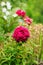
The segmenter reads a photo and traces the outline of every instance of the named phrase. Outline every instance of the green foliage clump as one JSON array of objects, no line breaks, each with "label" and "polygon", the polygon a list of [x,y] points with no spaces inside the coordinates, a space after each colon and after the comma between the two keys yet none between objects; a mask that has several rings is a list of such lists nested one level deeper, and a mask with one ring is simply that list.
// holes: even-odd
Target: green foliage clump
[{"label": "green foliage clump", "polygon": [[3,65],[7,65],[5,64],[10,65],[15,65],[13,64],[18,65],[31,65],[32,64],[33,65],[34,63],[37,64],[38,63],[35,58],[36,57],[32,57],[34,56],[33,48],[29,45],[32,45],[28,43],[30,42],[26,43],[28,42],[24,43],[20,43],[22,42],[18,43],[14,41],[12,42],[7,42],[4,46],[0,52],[0,64]]},{"label": "green foliage clump", "polygon": [[[43,5],[43,0],[3,0],[3,1],[7,2],[8,1],[11,3],[12,7],[10,11],[8,12],[12,13],[8,16],[7,15],[7,19],[4,19],[3,16],[6,15],[2,12],[2,8],[0,5],[0,65],[36,65],[41,64],[39,63],[43,61],[43,42],[42,44],[43,40],[43,25],[42,25],[37,24],[39,25],[36,24],[29,27],[31,28],[28,27],[31,32],[31,36],[30,39],[25,42],[22,42],[18,43],[14,40],[12,38],[12,34],[13,30],[19,25],[18,21],[19,22],[17,18],[18,17],[13,17],[12,14],[15,14],[15,10],[20,8],[21,9],[25,10],[28,16],[32,18],[33,18],[34,22],[41,23],[43,23],[43,7],[42,9]],[[0,4],[1,2],[2,0],[0,0]]]},{"label": "green foliage clump", "polygon": [[[12,39],[12,33],[9,33],[5,35],[6,39],[5,42],[1,43],[0,46],[0,64],[3,65],[15,65],[13,64],[18,65],[31,65],[36,64],[34,65],[40,64],[41,61],[43,61],[43,42],[42,44],[43,40],[43,33],[42,35],[43,31],[42,28],[43,26],[40,24],[36,25],[34,25],[30,26],[29,30],[30,30],[31,35],[29,39],[25,42],[19,42],[19,43]],[[7,37],[7,35],[8,35],[8,36]]]}]

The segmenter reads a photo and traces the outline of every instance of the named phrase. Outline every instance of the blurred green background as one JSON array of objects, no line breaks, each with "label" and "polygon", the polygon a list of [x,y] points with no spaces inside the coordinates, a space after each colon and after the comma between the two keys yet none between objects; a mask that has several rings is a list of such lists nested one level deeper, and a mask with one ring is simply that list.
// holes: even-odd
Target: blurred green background
[{"label": "blurred green background", "polygon": [[[0,65],[15,65],[13,64],[18,65],[19,65],[20,62],[20,65],[39,65],[40,62],[43,62],[43,42],[42,44],[43,40],[43,0],[0,0]],[[12,34],[14,30],[19,24],[20,23],[18,19],[19,18],[21,17],[15,17],[15,11],[18,9],[20,9],[25,11],[27,15],[28,16],[33,19],[33,23],[29,26],[27,27],[30,31],[31,35],[30,40],[29,38],[26,42],[22,43],[23,42],[18,43],[14,40],[12,38]],[[2,2],[7,3],[4,7],[2,3]],[[10,6],[8,6],[9,3]]]},{"label": "blurred green background", "polygon": [[13,8],[18,7],[26,11],[27,15],[31,17],[32,19],[33,17],[34,22],[39,23],[43,23],[43,0],[0,0],[0,2],[3,1],[10,1],[12,5],[12,9],[15,9]]},{"label": "blurred green background", "polygon": [[[1,5],[1,2],[10,2],[11,5],[13,7],[10,10],[7,11],[10,12],[11,14],[7,16],[7,20],[2,17],[5,16],[5,13],[2,12],[2,10],[4,7],[0,6],[0,40],[3,40],[4,38],[3,38],[3,35],[4,33],[12,32],[14,30],[14,28],[16,28],[16,26],[18,26],[18,21],[17,18],[14,17],[12,17],[13,14],[15,14],[15,11],[16,9],[22,9],[26,11],[26,13],[28,16],[33,19],[33,23],[36,23],[37,24],[37,23],[42,23],[43,24],[43,0],[0,0],[0,5]],[[5,7],[6,7],[6,6]]]}]

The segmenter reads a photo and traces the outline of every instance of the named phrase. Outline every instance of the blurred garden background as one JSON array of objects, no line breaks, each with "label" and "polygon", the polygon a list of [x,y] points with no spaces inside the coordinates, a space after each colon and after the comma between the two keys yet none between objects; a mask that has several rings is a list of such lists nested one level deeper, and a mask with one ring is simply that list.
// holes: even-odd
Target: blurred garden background
[{"label": "blurred garden background", "polygon": [[[0,0],[0,65],[43,65],[43,0]],[[19,43],[12,39],[12,34],[14,30],[17,26],[21,26],[20,25],[25,27],[30,31],[30,35],[31,35],[29,39],[25,42],[19,42]],[[20,9],[26,12],[26,15],[32,19],[33,20],[31,25],[26,24],[25,26],[25,24],[22,19],[23,18],[19,19],[21,17],[19,17],[14,13],[19,9]]]}]

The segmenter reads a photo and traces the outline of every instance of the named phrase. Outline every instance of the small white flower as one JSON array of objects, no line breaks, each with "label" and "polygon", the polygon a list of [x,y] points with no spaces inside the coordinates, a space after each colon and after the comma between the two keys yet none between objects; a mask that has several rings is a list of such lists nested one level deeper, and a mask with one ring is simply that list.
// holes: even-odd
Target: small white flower
[{"label": "small white flower", "polygon": [[9,11],[6,11],[6,16],[11,14],[10,13]]},{"label": "small white flower", "polygon": [[10,5],[10,2],[6,2],[6,5]]},{"label": "small white flower", "polygon": [[3,16],[4,19],[7,20],[7,16]]},{"label": "small white flower", "polygon": [[10,5],[8,5],[7,8],[8,9],[10,10],[12,6]]},{"label": "small white flower", "polygon": [[14,17],[15,17],[19,16],[16,14],[11,15]]},{"label": "small white flower", "polygon": [[6,8],[10,10],[12,6],[11,6],[10,2],[7,2],[6,5],[8,7]]},{"label": "small white flower", "polygon": [[1,6],[5,6],[6,5],[5,2],[1,2]]},{"label": "small white flower", "polygon": [[2,8],[2,12],[6,12],[7,11],[6,8]]}]

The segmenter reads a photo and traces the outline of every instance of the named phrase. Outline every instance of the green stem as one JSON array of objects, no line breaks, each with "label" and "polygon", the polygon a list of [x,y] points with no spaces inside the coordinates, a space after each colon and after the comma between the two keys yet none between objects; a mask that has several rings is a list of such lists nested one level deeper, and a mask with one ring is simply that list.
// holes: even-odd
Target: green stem
[{"label": "green stem", "polygon": [[42,39],[42,32],[40,32],[40,40],[39,41],[40,45],[40,49],[39,58],[39,63],[41,60],[42,52],[43,48],[42,50],[43,46]]}]

